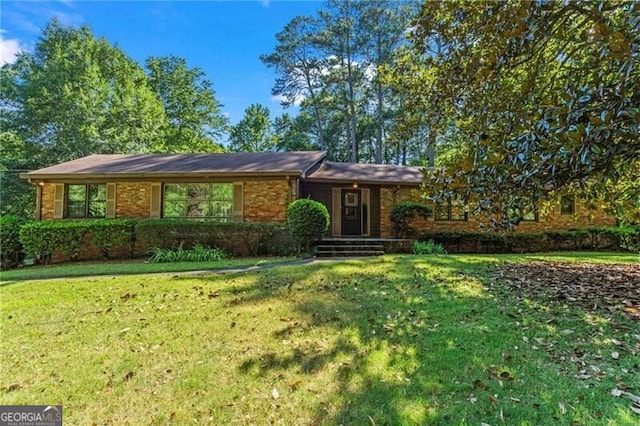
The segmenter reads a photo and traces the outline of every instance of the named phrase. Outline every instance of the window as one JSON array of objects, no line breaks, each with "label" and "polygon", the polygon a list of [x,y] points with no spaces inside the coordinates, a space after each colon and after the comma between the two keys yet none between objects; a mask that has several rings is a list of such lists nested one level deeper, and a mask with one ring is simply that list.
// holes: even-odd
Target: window
[{"label": "window", "polygon": [[538,212],[535,204],[532,200],[522,199],[516,199],[508,210],[509,219],[516,221],[539,221]]},{"label": "window", "polygon": [[190,183],[182,183],[178,184],[164,184],[163,209],[163,216],[169,218],[177,218],[181,217],[190,218],[206,218],[221,221],[233,221],[233,184],[229,183],[204,183],[200,184]]},{"label": "window", "polygon": [[566,195],[561,197],[560,206],[560,213],[564,215],[571,215],[575,213],[575,198],[572,196],[566,196]]},{"label": "window", "polygon": [[105,217],[106,211],[106,184],[91,184],[85,185],[71,184],[66,186],[66,218],[101,218]]},{"label": "window", "polygon": [[446,201],[438,203],[435,206],[434,219],[438,221],[466,221],[468,217],[464,202],[460,198],[454,197],[449,197]]}]

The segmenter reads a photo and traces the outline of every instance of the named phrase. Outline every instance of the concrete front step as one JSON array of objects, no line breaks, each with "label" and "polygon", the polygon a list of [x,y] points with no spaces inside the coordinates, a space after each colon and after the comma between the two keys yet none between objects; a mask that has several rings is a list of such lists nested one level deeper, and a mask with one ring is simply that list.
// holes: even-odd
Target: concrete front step
[{"label": "concrete front step", "polygon": [[384,247],[380,244],[372,245],[334,245],[322,244],[317,246],[317,250],[320,251],[326,250],[333,251],[384,251]]},{"label": "concrete front step", "polygon": [[315,256],[319,258],[328,257],[349,257],[380,256],[385,254],[384,251],[366,251],[362,250],[356,251],[331,251],[325,250],[327,251],[318,251]]},{"label": "concrete front step", "polygon": [[380,240],[364,239],[326,239],[321,241],[317,247],[316,257],[345,257],[368,256],[379,256],[385,254],[383,244],[381,244]]}]

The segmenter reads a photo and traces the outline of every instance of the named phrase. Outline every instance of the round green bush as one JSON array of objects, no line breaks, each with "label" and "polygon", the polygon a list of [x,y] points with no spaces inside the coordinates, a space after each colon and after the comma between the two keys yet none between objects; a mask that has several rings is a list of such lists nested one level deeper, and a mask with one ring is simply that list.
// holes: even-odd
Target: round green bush
[{"label": "round green bush", "polygon": [[316,201],[309,199],[299,199],[289,205],[286,212],[286,217],[287,225],[294,241],[300,249],[306,252],[310,250],[312,243],[322,238],[325,234],[329,226],[329,214],[326,207],[322,204]]},{"label": "round green bush", "polygon": [[8,215],[8,216],[0,216],[0,269],[3,270],[15,267],[22,261],[24,254],[22,250],[23,248],[19,238],[20,229],[28,220],[17,216]]}]

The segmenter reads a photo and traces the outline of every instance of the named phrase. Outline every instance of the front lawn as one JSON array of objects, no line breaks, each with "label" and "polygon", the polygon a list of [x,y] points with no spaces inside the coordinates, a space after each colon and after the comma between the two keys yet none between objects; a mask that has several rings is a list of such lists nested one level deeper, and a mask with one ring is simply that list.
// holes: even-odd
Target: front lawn
[{"label": "front lawn", "polygon": [[290,257],[266,257],[264,258],[233,258],[215,262],[208,261],[202,262],[148,263],[145,259],[101,261],[92,261],[60,264],[32,266],[4,271],[0,271],[0,282],[57,278],[108,275],[147,274],[154,273],[215,270],[233,268],[247,267],[275,263],[285,262],[294,259]]},{"label": "front lawn", "polygon": [[[395,424],[637,424],[639,417],[626,393],[640,395],[640,322],[624,302],[638,304],[637,293],[584,305],[584,296],[553,300],[548,293],[540,292],[513,276],[513,261],[540,266],[540,259],[523,256],[455,256],[431,257],[395,256],[295,266],[287,265],[260,271],[234,274],[179,277],[144,275],[101,278],[17,282],[0,287],[1,361],[0,404],[63,404],[65,424],[167,424],[355,424],[372,425]],[[620,255],[604,256],[595,256],[605,272],[609,262],[621,262],[616,270],[623,283],[640,276],[637,257]],[[570,263],[556,257],[550,267]],[[640,288],[639,281],[619,292]],[[619,279],[611,276],[601,286]]]}]

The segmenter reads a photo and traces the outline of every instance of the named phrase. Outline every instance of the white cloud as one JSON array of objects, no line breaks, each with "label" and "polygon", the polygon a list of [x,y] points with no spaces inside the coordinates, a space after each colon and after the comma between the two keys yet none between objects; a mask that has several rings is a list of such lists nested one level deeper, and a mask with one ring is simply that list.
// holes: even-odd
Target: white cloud
[{"label": "white cloud", "polygon": [[263,7],[268,8],[270,5],[270,0],[262,0],[261,3]]},{"label": "white cloud", "polygon": [[19,54],[23,49],[18,39],[4,39],[1,33],[0,35],[0,66],[7,64],[14,63],[16,60],[18,52]]}]

